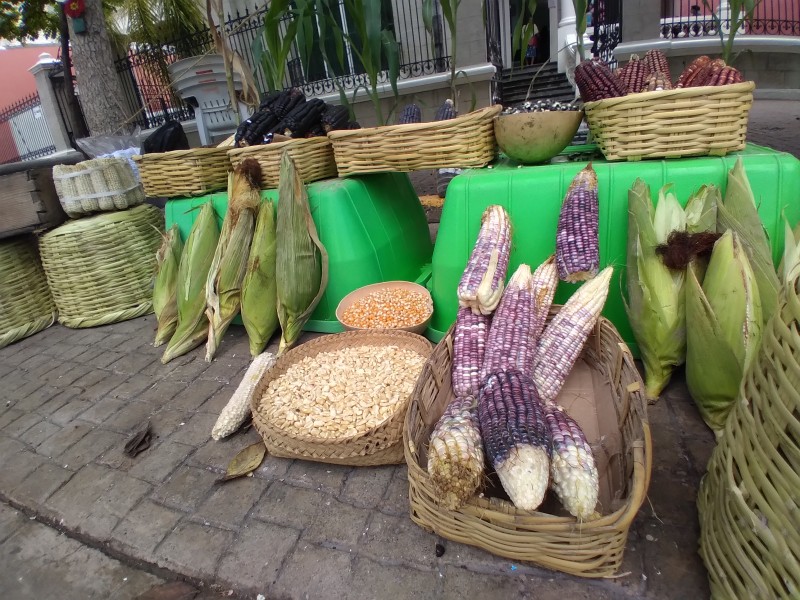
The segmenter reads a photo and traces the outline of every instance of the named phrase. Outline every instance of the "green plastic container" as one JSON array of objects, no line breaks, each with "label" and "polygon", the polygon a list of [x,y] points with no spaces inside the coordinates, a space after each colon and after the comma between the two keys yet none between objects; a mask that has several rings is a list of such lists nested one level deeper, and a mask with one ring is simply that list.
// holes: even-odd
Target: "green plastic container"
[{"label": "green plastic container", "polygon": [[[428,336],[435,340],[441,338],[455,320],[458,306],[456,290],[479,230],[481,216],[487,205],[496,204],[504,206],[511,216],[513,229],[512,250],[508,272],[509,277],[521,262],[529,263],[533,269],[555,251],[555,237],[560,208],[568,186],[577,172],[586,166],[586,161],[525,167],[504,159],[493,167],[466,171],[452,180],[448,188],[433,256],[431,280],[429,284],[435,308]],[[608,163],[601,159],[592,161],[598,176],[600,212],[600,266],[615,265],[615,272],[604,313],[615,325],[636,356],[638,351],[625,311],[622,298],[625,268],[627,229],[627,192],[636,178],[641,178],[649,184],[653,198],[664,183],[674,183],[678,199],[685,204],[690,194],[703,184],[713,183],[725,191],[728,173],[740,154],[759,207],[759,213],[771,241],[774,261],[778,264],[784,244],[782,211],[793,225],[800,220],[800,162],[792,155],[749,144],[744,151],[724,157],[715,157]],[[577,285],[560,282],[554,302],[563,303],[577,289]],[[572,147],[573,152],[588,148]]]},{"label": "green plastic container", "polygon": [[[329,282],[325,293],[304,330],[331,333],[344,331],[335,314],[336,307],[343,297],[352,291],[365,285],[391,280],[424,281],[429,271],[432,249],[427,221],[422,207],[406,174],[387,173],[316,182],[307,186],[311,211],[321,241],[329,254]],[[166,227],[177,222],[182,238],[186,240],[197,213],[197,207],[211,200],[221,225],[227,206],[227,193],[219,193],[203,197],[171,200],[166,203]],[[277,189],[262,191],[262,198],[269,198],[277,203]],[[238,316],[233,323],[242,324]]]}]

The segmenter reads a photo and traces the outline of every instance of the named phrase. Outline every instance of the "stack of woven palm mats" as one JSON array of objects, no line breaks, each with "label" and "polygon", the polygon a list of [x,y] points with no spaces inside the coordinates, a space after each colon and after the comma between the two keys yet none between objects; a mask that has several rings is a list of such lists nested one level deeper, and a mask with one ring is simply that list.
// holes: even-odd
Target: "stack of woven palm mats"
[{"label": "stack of woven palm mats", "polygon": [[0,348],[41,331],[54,323],[57,313],[41,264],[34,239],[29,236],[20,236],[0,243]]},{"label": "stack of woven palm mats", "polygon": [[152,286],[156,263],[155,256],[161,242],[161,234],[164,229],[164,219],[160,210],[150,205],[141,205],[128,210],[106,213],[69,222],[40,237],[40,250],[43,266],[58,312],[59,322],[69,327],[91,327],[127,320],[152,312]]},{"label": "stack of woven palm mats", "polygon": [[701,527],[700,552],[708,570],[713,598],[798,598],[800,594],[800,295],[798,278],[793,278],[785,288],[780,309],[765,328],[758,357],[746,375],[736,403],[727,419],[724,430],[708,464],[708,470],[701,484],[698,505]]}]

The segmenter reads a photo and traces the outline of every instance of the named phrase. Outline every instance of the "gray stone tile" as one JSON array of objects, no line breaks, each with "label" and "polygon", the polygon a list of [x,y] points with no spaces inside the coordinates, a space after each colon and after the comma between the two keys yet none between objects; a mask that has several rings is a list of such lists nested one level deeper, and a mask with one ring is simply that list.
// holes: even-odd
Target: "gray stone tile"
[{"label": "gray stone tile", "polygon": [[311,488],[324,491],[331,494],[338,495],[342,488],[345,477],[352,467],[307,461],[297,460],[291,466],[286,475],[286,481],[296,486]]},{"label": "gray stone tile", "polygon": [[218,475],[207,470],[184,466],[182,466],[163,483],[156,487],[151,497],[158,503],[187,512],[194,512],[199,505],[209,496],[219,478]]},{"label": "gray stone tile", "polygon": [[184,410],[195,411],[215,393],[222,388],[223,384],[213,381],[201,379],[196,379],[188,384],[185,388],[169,401],[169,407],[175,410]]},{"label": "gray stone tile", "polygon": [[392,480],[395,470],[394,466],[383,466],[379,467],[364,467],[354,468],[347,476],[340,499],[345,502],[359,507],[374,508],[382,501]]},{"label": "gray stone tile", "polygon": [[349,598],[352,582],[351,558],[348,553],[319,547],[301,542],[286,560],[285,565],[276,583],[272,588],[272,595],[279,597],[291,597],[296,595],[298,590],[302,590],[306,598]]},{"label": "gray stone tile", "polygon": [[[327,498],[322,501],[311,523],[304,531],[303,538],[314,543],[340,549],[349,548],[353,549],[362,543],[367,532],[367,522],[371,512],[367,509],[358,508],[342,503],[332,498]],[[336,515],[334,519],[330,517]]]},{"label": "gray stone tile", "polygon": [[387,514],[398,516],[408,516],[410,509],[410,503],[408,494],[409,486],[407,479],[395,476],[390,482],[386,493],[379,506],[380,511]]},{"label": "gray stone tile", "polygon": [[18,438],[22,436],[26,431],[44,421],[41,415],[34,413],[26,413],[21,416],[4,427],[3,431],[7,434]]},{"label": "gray stone tile", "polygon": [[123,407],[128,405],[128,402],[120,399],[106,397],[100,399],[94,400],[89,408],[81,414],[81,420],[97,424],[104,422]]},{"label": "gray stone tile", "polygon": [[38,413],[45,416],[49,416],[61,408],[69,402],[80,397],[83,391],[83,389],[72,386],[70,387],[59,390],[36,409]]},{"label": "gray stone tile", "polygon": [[152,417],[153,407],[146,403],[135,401],[130,401],[107,419],[103,422],[104,426],[110,429],[124,433],[130,432]]},{"label": "gray stone tile", "polygon": [[118,433],[98,428],[89,430],[77,443],[61,454],[59,460],[62,464],[67,466],[72,469],[78,469],[102,455],[111,448],[121,449],[126,441],[126,436]]},{"label": "gray stone tile", "polygon": [[51,458],[58,462],[61,462],[61,456],[65,451],[78,442],[90,431],[90,426],[86,424],[72,424],[64,427],[57,433],[51,436],[41,443],[37,448],[37,452],[46,457]]},{"label": "gray stone tile", "polygon": [[71,361],[61,362],[56,357],[56,361],[49,372],[44,375],[42,379],[52,386],[60,388],[65,388],[70,386],[78,379],[88,373],[91,368]]},{"label": "gray stone tile", "polygon": [[326,511],[326,503],[331,502],[333,498],[308,489],[298,488],[276,481],[271,484],[266,493],[258,503],[253,513],[254,517],[260,520],[299,529],[304,529],[310,526],[317,518],[320,513],[333,514]]},{"label": "gray stone tile", "polygon": [[293,459],[276,457],[268,453],[265,457],[261,465],[254,472],[254,476],[270,481],[280,479],[285,479],[285,475],[293,463]]},{"label": "gray stone tile", "polygon": [[158,544],[171,533],[183,515],[180,511],[159,505],[148,500],[145,500],[133,509],[121,520],[112,533],[112,538],[125,547],[133,548],[142,556],[150,556]]},{"label": "gray stone tile", "polygon": [[59,425],[63,426],[68,424],[78,417],[82,413],[93,406],[92,402],[85,400],[76,399],[68,402],[50,415],[48,420]]},{"label": "gray stone tile", "polygon": [[132,376],[126,381],[118,386],[111,392],[115,398],[128,399],[138,398],[145,390],[152,386],[152,381],[148,376],[135,375]]},{"label": "gray stone tile", "polygon": [[210,439],[212,429],[217,419],[215,416],[203,413],[197,413],[179,424],[172,432],[170,438],[173,441],[198,446]]},{"label": "gray stone tile", "polygon": [[252,429],[245,434],[238,434],[229,439],[224,442],[218,442],[210,439],[197,450],[192,456],[190,460],[192,463],[200,466],[212,468],[220,472],[224,472],[230,462],[236,455],[239,452],[248,446],[255,443],[262,442],[262,438]]},{"label": "gray stone tile", "polygon": [[35,510],[40,506],[58,489],[72,477],[73,472],[51,462],[45,462],[34,470],[17,486],[12,490],[11,494],[14,499],[25,506]]},{"label": "gray stone tile", "polygon": [[[160,564],[188,575],[202,578],[215,571],[218,560],[230,545],[233,539],[233,532],[185,521],[180,523],[159,546],[156,551]],[[197,552],[201,547],[203,552]]]},{"label": "gray stone tile", "polygon": [[19,436],[21,440],[33,447],[37,446],[52,436],[61,431],[61,427],[47,421],[40,421]]},{"label": "gray stone tile", "polygon": [[0,504],[0,544],[1,544],[12,535],[19,530],[20,526],[24,525],[27,519],[19,512],[13,508],[5,504]]},{"label": "gray stone tile", "polygon": [[167,405],[171,399],[187,388],[187,384],[182,382],[177,382],[169,380],[162,380],[156,382],[138,395],[137,400],[151,403],[157,407],[161,407]]},{"label": "gray stone tile", "polygon": [[4,404],[0,406],[0,431],[13,423],[18,419],[25,414],[22,410],[18,410],[12,406],[6,407]]},{"label": "gray stone tile", "polygon": [[0,469],[0,490],[6,491],[11,490],[17,486],[31,473],[47,461],[42,457],[28,450],[23,450],[12,454],[3,456],[3,463]]},{"label": "gray stone tile", "polygon": [[193,447],[168,441],[153,446],[135,458],[131,467],[128,472],[132,476],[154,483],[161,483],[183,462],[192,451]]},{"label": "gray stone tile", "polygon": [[435,552],[436,536],[425,531],[406,517],[397,517],[376,512],[369,523],[369,527],[361,538],[359,546],[359,553],[382,563],[410,564],[429,569],[435,568],[436,562]]},{"label": "gray stone tile", "polygon": [[[364,558],[358,558],[354,562],[351,585],[348,594],[348,598],[354,600],[379,600],[385,598],[401,598],[411,600],[426,600],[433,597],[439,597],[439,577],[437,573],[420,571],[405,567],[379,564]],[[501,596],[493,596],[493,598],[509,598],[514,596]],[[473,598],[471,594],[462,597]]]},{"label": "gray stone tile", "polygon": [[20,397],[14,404],[14,408],[27,412],[35,411],[54,397],[59,395],[60,389],[47,385],[43,385],[26,394],[25,397]]},{"label": "gray stone tile", "polygon": [[242,477],[218,485],[209,498],[205,500],[195,513],[193,518],[199,521],[207,522],[218,527],[230,529],[237,529],[244,521],[251,509],[262,496],[269,483],[254,477]]},{"label": "gray stone tile", "polygon": [[28,376],[34,378],[26,380],[14,389],[7,389],[5,392],[9,394],[9,398],[17,401],[24,400],[31,394],[42,388],[45,384],[44,382],[33,375]]},{"label": "gray stone tile", "polygon": [[137,374],[155,360],[155,356],[136,353],[125,353],[123,357],[110,364],[107,368],[115,373],[132,375]]}]

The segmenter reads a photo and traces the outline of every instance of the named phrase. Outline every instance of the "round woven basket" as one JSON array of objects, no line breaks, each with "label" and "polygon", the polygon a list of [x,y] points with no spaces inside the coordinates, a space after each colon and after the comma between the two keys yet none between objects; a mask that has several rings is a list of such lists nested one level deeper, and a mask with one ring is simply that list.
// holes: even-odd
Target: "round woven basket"
[{"label": "round woven basket", "polygon": [[635,161],[645,158],[672,158],[709,155],[720,156],[743,149],[745,145],[749,112],[753,102],[754,82],[744,82],[725,86],[707,86],[638,93],[586,103],[584,107],[588,125],[605,158],[610,161],[621,160]]},{"label": "round woven basket", "polygon": [[284,374],[289,367],[306,357],[314,357],[318,354],[355,346],[393,346],[414,351],[427,358],[433,349],[429,341],[418,335],[401,331],[361,331],[343,333],[319,337],[294,348],[278,359],[256,386],[252,404],[253,423],[263,438],[270,453],[278,457],[297,458],[328,463],[361,466],[398,464],[403,462],[402,434],[405,414],[410,398],[398,404],[396,413],[376,428],[346,439],[327,440],[309,436],[299,436],[294,432],[290,433],[274,426],[258,410],[270,382]]},{"label": "round woven basket", "polygon": [[38,254],[34,237],[24,236],[0,243],[0,348],[45,329],[55,322],[57,313]]},{"label": "round woven basket", "polygon": [[701,528],[700,553],[708,570],[712,595],[716,598],[797,598],[800,591],[800,533],[798,529],[800,497],[800,294],[797,279],[785,291],[781,307],[764,330],[758,357],[746,375],[737,400],[727,419],[724,430],[709,462],[697,496]]},{"label": "round woven basket", "polygon": [[230,166],[227,156],[228,147],[217,148],[200,148],[148,154],[133,157],[139,169],[140,180],[148,197],[172,197],[201,196],[227,188],[227,176]]},{"label": "round woven basket", "polygon": [[42,236],[39,245],[44,270],[59,313],[59,322],[69,327],[92,327],[130,319],[152,312],[152,286],[156,263],[155,255],[161,243],[161,234],[164,229],[164,218],[160,210],[150,205],[142,205],[130,210],[99,215],[70,222]]},{"label": "round woven basket", "polygon": [[228,150],[228,155],[230,162],[234,168],[242,161],[247,158],[255,158],[261,166],[262,176],[262,189],[274,188],[278,187],[281,157],[283,151],[287,150],[294,161],[298,172],[302,180],[307,183],[337,176],[337,171],[333,151],[330,141],[324,137],[315,137]]},{"label": "round woven basket", "polygon": [[501,112],[502,106],[496,105],[465,114],[449,120],[375,127],[353,130],[330,131],[328,137],[332,143],[339,176],[366,173],[394,171],[404,172],[418,170],[443,168],[482,167],[494,159],[496,151],[493,118]]},{"label": "round woven basket", "polygon": [[622,452],[612,464],[623,487],[616,491],[617,499],[605,515],[579,523],[575,518],[518,510],[509,500],[475,495],[460,509],[452,511],[438,505],[427,471],[427,452],[430,435],[448,403],[455,398],[451,387],[452,329],[437,346],[421,372],[406,418],[404,445],[409,481],[409,496],[412,520],[424,528],[446,538],[479,547],[497,555],[517,561],[524,561],[583,577],[603,577],[613,575],[620,567],[630,525],[646,496],[652,468],[652,445],[646,415],[646,403],[643,384],[630,352],[611,323],[602,317],[587,343],[582,359],[609,385],[622,438]]}]

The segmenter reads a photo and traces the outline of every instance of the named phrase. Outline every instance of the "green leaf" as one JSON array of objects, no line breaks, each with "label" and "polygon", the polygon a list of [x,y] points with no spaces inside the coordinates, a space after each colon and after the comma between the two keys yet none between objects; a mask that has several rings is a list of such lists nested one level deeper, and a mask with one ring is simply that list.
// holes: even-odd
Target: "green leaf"
[{"label": "green leaf", "polygon": [[582,37],[586,30],[587,25],[587,21],[586,17],[588,5],[587,4],[587,0],[573,0],[573,5],[576,17],[576,32],[580,40]]},{"label": "green leaf", "polygon": [[382,31],[383,43],[383,47],[387,58],[389,79],[392,90],[395,97],[399,96],[398,92],[397,83],[399,76],[400,67],[399,62],[399,48],[393,33],[389,30]]},{"label": "green leaf", "polygon": [[433,29],[433,15],[434,13],[433,0],[423,0],[422,7],[422,16],[424,25],[427,32],[431,33]]},{"label": "green leaf", "polygon": [[383,42],[381,23],[381,2],[367,0],[363,2],[366,39],[365,50],[362,54],[369,55],[370,70],[375,72],[376,77],[380,69],[381,59],[381,49]]}]

